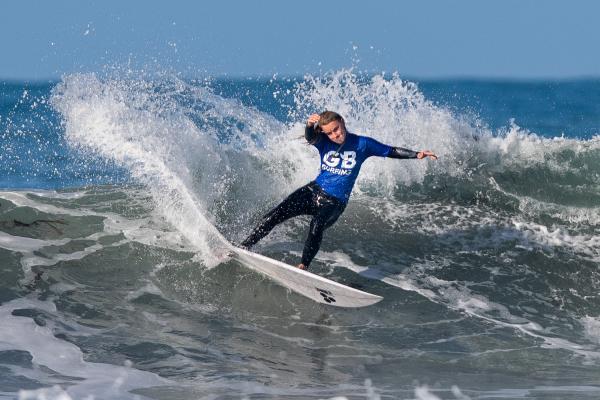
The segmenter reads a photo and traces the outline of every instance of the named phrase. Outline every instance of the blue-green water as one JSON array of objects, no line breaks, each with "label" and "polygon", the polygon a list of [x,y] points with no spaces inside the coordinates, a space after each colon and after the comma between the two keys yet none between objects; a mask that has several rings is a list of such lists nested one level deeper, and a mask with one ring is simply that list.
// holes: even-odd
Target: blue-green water
[{"label": "blue-green water", "polygon": [[[397,77],[357,76],[348,70],[317,78],[184,81],[173,77],[71,75],[52,83],[0,83],[0,398],[195,399],[261,398],[542,399],[594,399],[600,397],[599,203],[600,199],[600,81],[589,80],[552,82],[466,81],[404,81]],[[385,297],[381,303],[365,309],[348,310],[319,305],[288,291],[231,260],[222,262],[216,229],[233,241],[241,240],[267,210],[318,173],[318,154],[301,139],[305,117],[326,108],[340,111],[351,131],[406,148],[435,150],[439,161],[369,159],[364,167],[347,210],[326,234],[312,271]],[[300,258],[308,220],[301,217],[279,226],[255,250],[293,264]]]}]

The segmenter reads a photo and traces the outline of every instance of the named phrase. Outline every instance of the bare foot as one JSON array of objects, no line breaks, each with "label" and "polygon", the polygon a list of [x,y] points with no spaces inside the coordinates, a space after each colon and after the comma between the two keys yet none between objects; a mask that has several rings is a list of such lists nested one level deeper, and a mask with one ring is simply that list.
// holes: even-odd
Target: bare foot
[{"label": "bare foot", "polygon": [[306,270],[306,266],[304,264],[301,263],[296,267],[303,270]]}]

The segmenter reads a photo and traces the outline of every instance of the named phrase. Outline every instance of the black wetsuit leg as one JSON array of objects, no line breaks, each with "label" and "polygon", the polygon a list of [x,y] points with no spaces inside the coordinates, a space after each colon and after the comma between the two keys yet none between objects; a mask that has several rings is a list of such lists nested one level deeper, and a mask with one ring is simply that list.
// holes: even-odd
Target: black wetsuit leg
[{"label": "black wetsuit leg", "polygon": [[324,230],[328,228],[335,223],[344,210],[346,205],[338,200],[321,192],[316,194],[316,203],[317,209],[310,224],[308,236],[304,246],[302,258],[302,263],[307,269],[320,248]]},{"label": "black wetsuit leg", "polygon": [[282,202],[265,215],[259,224],[245,240],[241,244],[242,247],[249,248],[251,247],[263,238],[277,225],[292,217],[305,214],[311,214],[313,191],[310,183],[298,189],[291,194]]},{"label": "black wetsuit leg", "polygon": [[345,204],[333,197],[325,193],[315,182],[311,182],[295,191],[290,195],[281,203],[264,216],[260,223],[244,241],[240,244],[242,247],[249,248],[266,236],[275,226],[290,218],[301,215],[313,215],[310,225],[308,236],[305,243],[302,259],[303,264],[308,267],[319,249],[322,239],[324,230],[331,226],[339,217],[345,209]]}]

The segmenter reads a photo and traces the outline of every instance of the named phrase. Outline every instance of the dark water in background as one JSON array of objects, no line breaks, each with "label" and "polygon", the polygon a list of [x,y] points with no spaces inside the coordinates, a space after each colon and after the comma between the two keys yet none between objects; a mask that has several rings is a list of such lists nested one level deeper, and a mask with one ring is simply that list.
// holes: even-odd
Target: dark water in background
[{"label": "dark water in background", "polygon": [[[167,76],[150,80],[132,76],[70,75],[52,84],[0,83],[0,364],[0,398],[161,398],[213,398],[591,399],[600,398],[599,200],[600,196],[600,81],[545,82],[431,81],[413,83],[394,77],[363,77],[342,70],[325,78],[183,81]],[[351,131],[370,135],[386,143],[418,149],[430,148],[440,155],[438,162],[371,159],[365,164],[349,205],[339,222],[327,232],[312,271],[385,297],[381,303],[366,309],[346,310],[318,305],[285,290],[231,261],[219,265],[217,228],[232,240],[240,240],[267,210],[318,172],[317,154],[299,138],[307,114],[326,108],[340,111]],[[300,218],[275,229],[255,250],[294,264],[301,252],[308,220]]]}]

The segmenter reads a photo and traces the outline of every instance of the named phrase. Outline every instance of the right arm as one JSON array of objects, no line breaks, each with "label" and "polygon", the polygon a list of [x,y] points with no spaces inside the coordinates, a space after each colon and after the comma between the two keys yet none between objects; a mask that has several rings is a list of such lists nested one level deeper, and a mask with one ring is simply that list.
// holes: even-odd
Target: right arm
[{"label": "right arm", "polygon": [[308,119],[305,128],[305,138],[309,144],[314,144],[318,141],[320,136],[320,132],[316,128],[321,115],[317,114],[312,114]]}]

